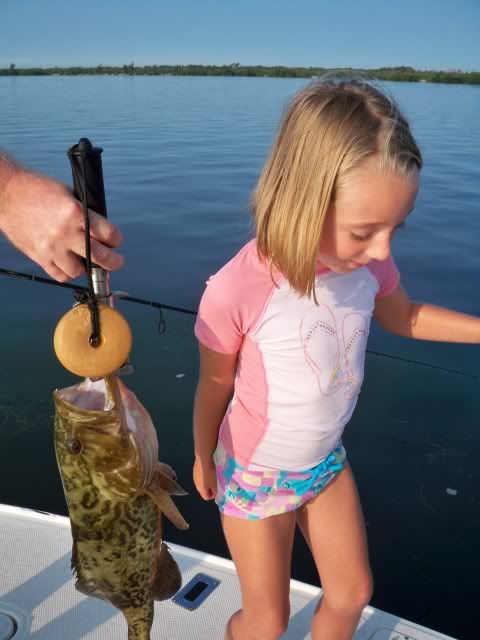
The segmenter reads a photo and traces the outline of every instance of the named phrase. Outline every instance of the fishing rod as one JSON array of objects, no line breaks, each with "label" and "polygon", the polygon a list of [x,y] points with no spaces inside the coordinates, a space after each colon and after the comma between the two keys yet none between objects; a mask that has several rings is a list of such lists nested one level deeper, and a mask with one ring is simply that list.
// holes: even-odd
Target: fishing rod
[{"label": "fishing rod", "polygon": [[[153,307],[160,311],[159,333],[162,334],[165,332],[165,322],[162,313],[162,309],[186,314],[196,316],[197,312],[193,310],[185,308],[131,296],[122,291],[113,291],[110,295],[121,300]],[[52,279],[31,274],[0,268],[0,275],[17,278],[42,284],[66,288],[75,291],[86,293],[88,292],[88,288],[84,286],[67,283],[61,283]]]},{"label": "fishing rod", "polygon": [[[114,292],[109,294],[125,301],[150,306],[156,308],[160,311],[160,320],[158,330],[160,334],[164,333],[166,329],[165,321],[162,314],[162,309],[169,310],[194,316],[199,312],[190,309],[162,303],[155,301],[129,296],[123,292]],[[53,286],[62,287],[81,292],[88,292],[88,289],[84,286],[58,282],[52,279],[25,273],[0,268],[0,275],[18,278],[39,283]],[[366,352],[372,355],[414,364],[470,378],[476,380],[480,380],[480,376],[463,372],[402,357],[367,349]]]}]

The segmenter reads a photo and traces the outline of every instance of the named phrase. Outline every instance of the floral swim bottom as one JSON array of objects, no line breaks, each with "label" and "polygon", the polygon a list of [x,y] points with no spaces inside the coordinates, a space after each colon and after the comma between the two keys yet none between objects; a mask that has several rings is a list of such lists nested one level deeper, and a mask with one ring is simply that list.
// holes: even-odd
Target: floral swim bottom
[{"label": "floral swim bottom", "polygon": [[342,445],[337,446],[324,460],[314,467],[303,471],[284,471],[273,469],[250,469],[243,467],[228,454],[219,441],[213,457],[216,466],[217,488],[216,503],[225,515],[252,520],[257,520],[297,509],[319,493],[342,471],[346,463],[346,452]]}]

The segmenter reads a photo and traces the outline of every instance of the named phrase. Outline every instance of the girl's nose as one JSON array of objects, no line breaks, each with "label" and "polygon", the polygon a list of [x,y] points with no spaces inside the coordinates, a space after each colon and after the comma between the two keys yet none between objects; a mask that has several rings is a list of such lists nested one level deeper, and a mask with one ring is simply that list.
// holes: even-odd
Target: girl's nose
[{"label": "girl's nose", "polygon": [[390,242],[378,242],[369,246],[366,252],[369,258],[380,261],[384,261],[389,257],[390,253]]}]

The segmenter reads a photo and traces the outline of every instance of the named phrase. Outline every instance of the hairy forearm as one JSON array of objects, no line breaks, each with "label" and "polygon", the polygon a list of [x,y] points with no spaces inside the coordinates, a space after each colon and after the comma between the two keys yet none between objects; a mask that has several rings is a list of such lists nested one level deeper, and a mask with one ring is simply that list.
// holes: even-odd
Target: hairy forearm
[{"label": "hairy forearm", "polygon": [[15,175],[20,171],[20,167],[6,154],[0,150],[0,231],[1,229],[2,221],[6,212],[7,194],[8,186]]},{"label": "hairy forearm", "polygon": [[196,457],[206,461],[210,461],[216,447],[220,425],[232,396],[233,388],[231,385],[218,384],[214,382],[204,382],[200,380],[196,393],[194,407],[193,426],[195,453]]},{"label": "hairy forearm", "polygon": [[[19,165],[14,161],[12,157],[5,152],[0,149],[0,178],[11,175],[11,173],[19,169]],[[0,190],[2,187],[2,183],[0,183]]]},{"label": "hairy forearm", "polygon": [[416,302],[412,303],[410,318],[407,330],[402,334],[415,339],[462,343],[480,343],[480,317],[469,315],[427,303]]}]

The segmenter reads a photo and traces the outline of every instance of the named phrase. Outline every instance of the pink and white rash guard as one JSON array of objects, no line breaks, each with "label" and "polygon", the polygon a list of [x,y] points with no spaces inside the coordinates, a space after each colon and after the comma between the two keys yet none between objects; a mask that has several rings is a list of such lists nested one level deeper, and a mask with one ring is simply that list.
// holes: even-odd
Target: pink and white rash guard
[{"label": "pink and white rash guard", "polygon": [[316,276],[316,293],[318,305],[310,298],[296,294],[283,277],[276,275],[274,283],[267,264],[258,259],[256,243],[253,239],[242,248],[236,256],[210,278],[200,304],[195,333],[199,341],[211,350],[223,353],[239,353],[233,397],[220,427],[219,438],[226,450],[243,466],[299,471],[315,466],[325,458],[339,442],[344,428],[354,410],[363,379],[366,345],[375,297],[391,294],[399,284],[399,273],[391,257],[384,262],[374,261],[349,273],[339,274],[321,267]]}]

